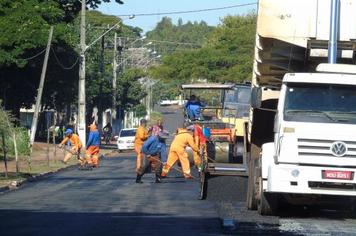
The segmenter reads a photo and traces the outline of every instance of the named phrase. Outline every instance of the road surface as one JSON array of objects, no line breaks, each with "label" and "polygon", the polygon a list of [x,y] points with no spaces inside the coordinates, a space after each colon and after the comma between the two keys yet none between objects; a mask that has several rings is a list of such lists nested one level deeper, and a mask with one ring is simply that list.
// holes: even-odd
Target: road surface
[{"label": "road surface", "polygon": [[[262,217],[253,211],[247,211],[245,207],[246,185],[246,178],[238,177],[231,180],[224,177],[215,178],[210,181],[208,199],[204,201],[197,200],[198,192],[198,184],[195,180],[187,181],[180,177],[179,173],[174,172],[160,184],[155,184],[153,175],[149,174],[143,177],[144,184],[135,184],[134,164],[135,162],[133,153],[123,153],[116,157],[103,159],[100,168],[92,171],[80,171],[74,168],[70,170],[64,171],[43,180],[28,184],[15,191],[0,195],[0,235],[66,235],[210,235],[356,235],[356,219],[349,211],[293,208],[287,207],[282,213],[282,217]],[[177,118],[182,113],[168,108],[163,109],[166,126],[170,131],[174,131],[181,123]],[[221,227],[231,219],[236,223],[230,227]]]}]

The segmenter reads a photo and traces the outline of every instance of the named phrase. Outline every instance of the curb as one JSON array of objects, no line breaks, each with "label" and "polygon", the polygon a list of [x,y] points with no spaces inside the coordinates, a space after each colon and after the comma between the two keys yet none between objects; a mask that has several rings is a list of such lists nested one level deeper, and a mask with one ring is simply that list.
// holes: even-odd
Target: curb
[{"label": "curb", "polygon": [[79,164],[75,164],[73,165],[67,166],[56,170],[39,174],[35,175],[34,175],[23,180],[15,183],[16,184],[9,184],[8,186],[0,187],[0,194],[4,194],[9,192],[17,190],[27,183],[36,182],[44,179],[49,177],[53,175],[67,170],[71,170],[76,168],[80,165]]}]

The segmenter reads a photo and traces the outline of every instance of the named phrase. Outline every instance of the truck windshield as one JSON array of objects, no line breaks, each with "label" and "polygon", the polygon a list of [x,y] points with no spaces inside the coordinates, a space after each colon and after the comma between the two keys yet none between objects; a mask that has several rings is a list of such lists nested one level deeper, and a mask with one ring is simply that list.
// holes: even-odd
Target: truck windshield
[{"label": "truck windshield", "polygon": [[309,84],[305,85],[295,84],[288,84],[286,92],[286,95],[284,111],[284,117],[286,121],[314,122],[333,123],[351,123],[356,124],[356,86],[335,85]]},{"label": "truck windshield", "polygon": [[136,132],[136,129],[130,129],[128,130],[121,130],[120,135],[118,136],[123,137],[128,137],[135,136]]},{"label": "truck windshield", "polygon": [[251,92],[251,88],[246,86],[240,86],[242,87],[237,87],[232,90],[227,90],[225,93],[224,114],[222,114],[226,117],[236,117],[234,118],[248,117],[249,113],[250,105]]}]

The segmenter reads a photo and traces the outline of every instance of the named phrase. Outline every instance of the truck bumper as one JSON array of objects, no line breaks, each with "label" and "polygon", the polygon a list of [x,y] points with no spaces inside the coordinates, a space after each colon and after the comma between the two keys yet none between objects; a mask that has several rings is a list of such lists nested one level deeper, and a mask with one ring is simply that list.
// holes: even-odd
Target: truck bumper
[{"label": "truck bumper", "polygon": [[[267,178],[263,178],[263,185],[264,191],[269,192],[289,193],[296,194],[308,194],[331,195],[356,196],[356,182],[355,178],[356,172],[356,168],[340,168],[330,167],[308,166],[304,166],[289,164],[277,164],[271,163],[268,167]],[[326,170],[339,173],[351,172],[350,180],[340,179],[326,179],[324,174]]]}]

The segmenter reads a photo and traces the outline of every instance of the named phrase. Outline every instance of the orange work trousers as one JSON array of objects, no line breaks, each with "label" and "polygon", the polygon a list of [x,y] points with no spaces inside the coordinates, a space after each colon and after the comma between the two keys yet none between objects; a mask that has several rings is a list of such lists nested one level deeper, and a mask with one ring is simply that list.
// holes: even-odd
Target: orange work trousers
[{"label": "orange work trousers", "polygon": [[142,145],[136,145],[135,143],[134,149],[136,153],[137,157],[136,162],[136,172],[139,173],[141,169],[143,164],[142,165],[143,161],[144,155],[141,150],[142,149]]},{"label": "orange work trousers", "polygon": [[180,163],[183,171],[184,177],[189,177],[190,175],[190,164],[188,156],[188,153],[184,150],[174,150],[174,149],[169,152],[169,153],[166,165],[164,165],[162,172],[165,175],[167,175],[170,170],[176,163],[179,160]]},{"label": "orange work trousers", "polygon": [[88,164],[91,164],[98,167],[99,165],[99,147],[97,146],[89,146],[86,151],[86,160]]}]

